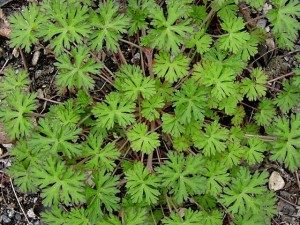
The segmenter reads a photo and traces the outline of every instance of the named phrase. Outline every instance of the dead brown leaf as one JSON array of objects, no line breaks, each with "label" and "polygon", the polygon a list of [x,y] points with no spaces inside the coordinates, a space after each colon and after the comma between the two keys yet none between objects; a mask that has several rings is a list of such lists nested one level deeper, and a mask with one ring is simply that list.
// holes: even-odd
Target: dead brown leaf
[{"label": "dead brown leaf", "polygon": [[4,132],[4,128],[2,124],[0,122],[0,144],[7,144],[11,143],[11,141],[8,137],[5,131]]},{"label": "dead brown leaf", "polygon": [[11,31],[9,23],[6,18],[1,8],[0,10],[0,36],[2,36],[8,38],[10,34]]}]

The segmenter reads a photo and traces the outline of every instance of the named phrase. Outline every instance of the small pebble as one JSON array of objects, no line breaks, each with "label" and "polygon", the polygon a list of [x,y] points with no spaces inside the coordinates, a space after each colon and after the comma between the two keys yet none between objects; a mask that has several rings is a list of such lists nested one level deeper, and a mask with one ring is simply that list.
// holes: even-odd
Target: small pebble
[{"label": "small pebble", "polygon": [[263,19],[261,19],[257,22],[257,26],[264,28],[265,28],[267,24],[267,20]]},{"label": "small pebble", "polygon": [[19,221],[23,218],[21,216],[18,212],[15,216],[15,219]]},{"label": "small pebble", "polygon": [[285,185],[285,182],[281,175],[277,171],[273,171],[269,179],[269,189],[272,190],[277,191],[283,189]]},{"label": "small pebble", "polygon": [[15,213],[16,212],[12,209],[13,210],[7,210],[8,217],[13,218]]},{"label": "small pebble", "polygon": [[2,215],[2,220],[3,224],[7,224],[11,222],[11,220],[8,216],[4,215]]},{"label": "small pebble", "polygon": [[14,48],[12,52],[12,55],[16,58],[20,57],[19,56],[19,52],[17,48]]},{"label": "small pebble", "polygon": [[32,208],[27,211],[27,216],[30,218],[35,218],[36,216]]},{"label": "small pebble", "polygon": [[35,51],[32,58],[32,64],[33,66],[37,65],[37,63],[40,57],[40,51]]},{"label": "small pebble", "polygon": [[36,71],[34,77],[35,75],[35,79],[38,79],[42,74],[42,70],[38,70]]}]

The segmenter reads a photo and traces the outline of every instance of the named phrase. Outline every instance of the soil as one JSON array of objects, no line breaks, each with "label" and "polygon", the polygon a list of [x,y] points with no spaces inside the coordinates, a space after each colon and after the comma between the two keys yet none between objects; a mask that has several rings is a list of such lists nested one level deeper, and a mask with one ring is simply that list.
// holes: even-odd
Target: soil
[{"label": "soil", "polygon": [[[30,54],[25,54],[15,49],[9,47],[8,38],[0,36],[0,77],[4,68],[11,66],[16,69],[24,67],[28,69],[32,81],[31,90],[38,93],[40,101],[39,113],[44,113],[49,105],[51,104],[51,100],[56,101],[62,101],[63,99],[56,90],[54,82],[57,71],[53,64],[54,59],[45,47],[36,47]],[[11,160],[8,153],[9,149],[13,144],[7,138],[3,132],[0,125],[0,224],[7,225],[21,225],[30,224],[39,225],[43,224],[40,219],[41,213],[44,209],[42,205],[40,196],[36,193],[32,194],[25,194],[19,191],[17,187],[12,182],[5,170],[11,165]],[[278,215],[273,218],[272,225],[300,225],[300,170],[293,174],[283,168],[281,165],[272,163],[268,161],[259,166],[266,168],[270,172],[277,171],[285,182],[284,187],[276,192],[278,199],[277,207],[278,211]],[[264,64],[270,72],[292,69],[296,64],[291,54],[284,52],[275,52],[267,55],[268,49],[262,49],[256,58],[261,58],[256,63]],[[111,71],[116,71],[118,63],[115,62],[120,60],[124,57],[131,60],[132,63],[139,63],[139,52],[133,52],[131,48],[125,44],[120,47],[127,54],[119,57],[104,56],[106,64]],[[29,3],[25,0],[14,1],[6,0],[0,0],[0,6],[4,15],[8,17],[12,12],[20,10],[22,6]],[[110,87],[101,81],[96,81],[97,86],[94,91],[98,97],[108,92]],[[0,30],[3,22],[0,16]],[[33,63],[37,56],[38,55],[37,63]],[[300,45],[297,45],[298,51]]]}]

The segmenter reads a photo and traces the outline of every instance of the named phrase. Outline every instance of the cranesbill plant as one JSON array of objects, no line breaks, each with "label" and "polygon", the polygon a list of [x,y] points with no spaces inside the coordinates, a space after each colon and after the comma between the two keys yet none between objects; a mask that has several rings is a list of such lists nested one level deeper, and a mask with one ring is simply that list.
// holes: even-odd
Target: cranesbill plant
[{"label": "cranesbill plant", "polygon": [[[209,0],[199,1],[187,0],[177,1],[131,0],[119,2],[112,0],[101,1],[83,0],[45,0],[40,3],[32,3],[10,17],[11,29],[10,47],[19,48],[29,54],[35,45],[44,48],[54,56],[57,73],[54,78],[57,89],[66,101],[48,106],[44,114],[39,114],[39,103],[36,94],[30,91],[31,80],[28,71],[6,68],[0,84],[0,119],[10,138],[17,141],[11,152],[13,163],[8,171],[22,192],[40,192],[47,211],[42,213],[43,222],[52,225],[190,225],[194,224],[213,225],[227,224],[240,225],[258,224],[265,225],[271,224],[271,219],[276,213],[276,195],[267,188],[268,171],[261,166],[267,161],[276,161],[292,173],[300,167],[300,114],[294,109],[299,105],[300,93],[299,69],[290,72],[291,78],[278,73],[275,78],[269,74],[265,64],[259,62],[259,47],[265,45],[266,39],[274,38],[277,50],[291,50],[298,37],[299,28],[300,4],[295,0],[277,0],[267,1],[273,7],[267,11],[261,11],[266,0]],[[272,30],[268,33],[257,25],[257,19],[242,13],[241,3],[267,20]],[[279,82],[275,88],[270,85],[274,81]]]}]

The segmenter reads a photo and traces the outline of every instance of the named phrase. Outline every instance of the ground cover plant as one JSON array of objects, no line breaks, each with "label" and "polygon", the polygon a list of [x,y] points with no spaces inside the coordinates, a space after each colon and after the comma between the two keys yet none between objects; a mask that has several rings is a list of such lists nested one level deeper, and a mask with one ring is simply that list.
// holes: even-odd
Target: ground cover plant
[{"label": "ground cover plant", "polygon": [[[21,11],[10,16],[11,32],[10,45],[29,53],[34,46],[40,45],[52,54],[58,72],[54,77],[57,90],[64,100],[50,105],[39,114],[38,94],[32,91],[30,71],[6,68],[0,83],[0,97],[1,101],[0,118],[9,137],[17,142],[10,153],[13,157],[13,163],[8,172],[23,192],[40,192],[46,211],[41,215],[44,223],[54,225],[97,225],[139,225],[143,224],[188,225],[196,224],[211,225],[232,224],[236,225],[269,224],[276,213],[276,194],[267,188],[268,171],[260,165],[266,161],[276,161],[293,173],[300,167],[300,114],[298,109],[300,96],[300,72],[298,67],[283,76],[280,72],[273,74],[254,57],[272,34],[278,51],[293,51],[299,30],[300,4],[295,0],[276,0],[268,1],[272,8],[264,10],[265,0],[250,1],[218,0],[209,1],[177,0],[160,1],[142,0],[115,1],[111,0],[96,2],[89,0],[45,0],[39,3],[31,3]],[[254,22],[259,18],[251,18],[242,10],[243,6],[255,11],[264,11],[262,17],[266,18],[271,28],[270,34]],[[127,47],[135,49],[136,60],[128,60]],[[113,70],[107,63],[112,59],[119,61]],[[282,80],[277,86],[269,85],[273,80]],[[105,85],[106,92],[100,92]]]}]

